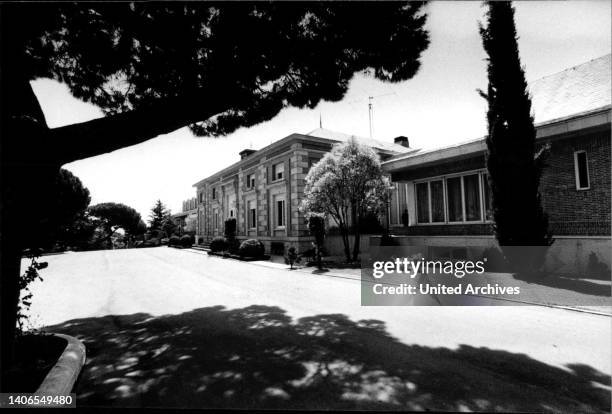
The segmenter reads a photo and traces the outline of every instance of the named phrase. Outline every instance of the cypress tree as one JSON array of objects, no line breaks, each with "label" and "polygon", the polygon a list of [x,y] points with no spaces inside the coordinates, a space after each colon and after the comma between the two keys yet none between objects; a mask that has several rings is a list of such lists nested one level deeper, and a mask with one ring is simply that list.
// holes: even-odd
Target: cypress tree
[{"label": "cypress tree", "polygon": [[[480,92],[488,102],[487,165],[491,190],[495,236],[513,270],[520,272],[537,272],[543,263],[547,246],[552,245],[552,238],[549,232],[547,216],[542,207],[539,187],[546,151],[536,152],[536,131],[531,113],[531,101],[519,55],[514,18],[514,8],[510,2],[492,2],[488,3],[487,27],[480,26],[480,32],[485,50],[488,55],[488,93]],[[540,249],[532,246],[545,246]]]}]

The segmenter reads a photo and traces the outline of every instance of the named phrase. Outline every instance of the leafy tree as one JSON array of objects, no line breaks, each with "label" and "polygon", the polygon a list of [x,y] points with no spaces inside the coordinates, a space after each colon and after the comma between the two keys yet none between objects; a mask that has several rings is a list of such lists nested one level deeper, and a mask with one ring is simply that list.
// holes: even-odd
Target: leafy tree
[{"label": "leafy tree", "polygon": [[170,215],[170,213],[166,207],[161,201],[162,200],[157,200],[154,205],[149,216],[149,229],[154,230],[161,230],[163,225],[166,220]]},{"label": "leafy tree", "polygon": [[90,207],[88,212],[102,231],[102,239],[107,246],[112,246],[112,238],[118,229],[123,229],[126,234],[135,234],[142,230],[141,224],[142,220],[140,215],[135,209],[120,203],[114,203],[110,202],[95,205]]},{"label": "leafy tree", "polygon": [[[305,195],[301,207],[303,211],[310,212],[323,213],[332,217],[338,226],[343,242],[347,261],[354,261],[358,260],[361,228],[360,221],[367,213],[377,213],[384,211],[385,203],[389,193],[390,185],[389,179],[384,173],[378,156],[372,148],[352,139],[344,143],[335,145],[331,152],[327,153],[320,161],[311,168],[306,178]],[[349,238],[349,226],[354,229],[354,245],[351,253]]]},{"label": "leafy tree", "polygon": [[169,237],[174,234],[177,233],[179,228],[172,217],[171,217],[169,213],[168,214],[164,219],[161,225],[161,230],[165,237]]},{"label": "leafy tree", "polygon": [[79,221],[83,218],[91,200],[89,190],[85,188],[79,178],[75,176],[69,171],[65,169],[61,169],[54,179],[53,186],[53,191],[57,196],[45,201],[44,206],[44,216],[41,217],[40,226],[37,232],[38,237],[39,247],[48,248],[57,245],[64,248],[73,237],[73,233],[76,231],[75,227]]},{"label": "leafy tree", "polygon": [[485,51],[488,55],[488,91],[480,93],[488,101],[487,165],[492,196],[495,236],[508,260],[518,270],[536,270],[543,264],[545,249],[530,247],[522,249],[516,246],[549,246],[553,241],[548,229],[548,219],[542,207],[539,188],[541,174],[544,164],[545,152],[536,152],[536,132],[531,111],[531,104],[523,69],[520,62],[514,18],[514,10],[511,2],[488,2],[487,27],[480,26],[480,31]]},{"label": "leafy tree", "polygon": [[[2,349],[2,366],[9,365],[14,334],[21,252],[30,245],[30,235],[36,233],[40,215],[39,201],[55,198],[49,183],[63,164],[130,146],[186,126],[198,135],[218,135],[270,119],[286,106],[313,107],[322,99],[336,101],[342,98],[353,75],[366,70],[378,79],[395,82],[412,78],[419,68],[419,57],[429,43],[421,3],[361,3],[321,2],[287,3],[279,2],[159,4],[150,2],[114,3],[5,3],[0,6],[0,61],[4,64],[0,79],[1,136],[2,194],[1,229],[2,267],[1,336],[8,342]],[[38,78],[52,78],[65,83],[76,97],[98,105],[106,114],[103,118],[49,129],[29,81]]]}]

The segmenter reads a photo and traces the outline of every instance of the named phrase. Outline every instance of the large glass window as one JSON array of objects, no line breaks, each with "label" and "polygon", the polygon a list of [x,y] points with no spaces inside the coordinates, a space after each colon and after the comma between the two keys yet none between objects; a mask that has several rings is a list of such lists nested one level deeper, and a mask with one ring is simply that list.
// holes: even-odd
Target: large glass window
[{"label": "large glass window", "polygon": [[420,183],[416,185],[417,209],[417,219],[418,223],[429,223],[429,210],[428,187],[428,183],[426,182],[424,183]]},{"label": "large glass window", "polygon": [[398,185],[399,184],[395,183],[394,188],[391,192],[390,200],[389,201],[390,219],[390,223],[393,224],[399,224],[399,218],[397,208],[398,210],[397,202],[398,204]]},{"label": "large glass window", "polygon": [[432,179],[426,182],[416,183],[415,188],[417,223],[447,223],[482,222],[484,213],[484,220],[492,220],[492,207],[490,190],[485,172],[476,172],[453,177]]},{"label": "large glass window", "polygon": [[463,221],[463,215],[461,189],[461,177],[447,178],[448,222],[454,222]]},{"label": "large glass window", "polygon": [[480,187],[479,182],[479,174],[471,174],[463,177],[465,207],[466,213],[466,221],[480,221],[481,219]]},{"label": "large glass window", "polygon": [[431,221],[435,223],[445,222],[444,206],[443,180],[442,180],[430,181],[431,214]]},{"label": "large glass window", "polygon": [[399,183],[398,186],[399,209],[398,210],[399,220],[398,224],[403,224],[407,216],[408,212],[407,208],[406,191],[406,184],[402,183]]}]

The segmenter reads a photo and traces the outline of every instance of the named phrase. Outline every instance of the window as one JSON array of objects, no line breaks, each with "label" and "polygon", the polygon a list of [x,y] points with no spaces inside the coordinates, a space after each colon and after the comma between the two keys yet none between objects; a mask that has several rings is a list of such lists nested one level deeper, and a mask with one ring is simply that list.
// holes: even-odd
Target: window
[{"label": "window", "polygon": [[444,203],[444,197],[443,180],[430,181],[430,184],[431,216],[431,221],[435,223],[445,222]]},{"label": "window", "polygon": [[589,176],[588,171],[588,162],[587,155],[586,151],[578,151],[574,153],[574,163],[576,186],[576,190],[586,190],[590,188]]},{"label": "window", "polygon": [[203,192],[200,192],[198,196],[199,196],[199,202],[202,203],[203,201]]},{"label": "window", "polygon": [[456,176],[437,178],[415,184],[417,224],[441,223],[481,222],[492,219],[492,207],[490,191],[487,180],[486,172],[475,172]]},{"label": "window", "polygon": [[253,173],[246,175],[246,185],[247,189],[251,189],[255,187],[255,178],[254,173]]},{"label": "window", "polygon": [[456,222],[463,221],[461,181],[461,177],[453,177],[446,180],[447,185],[448,219],[449,222]]},{"label": "window", "polygon": [[417,219],[418,223],[429,223],[429,211],[428,188],[428,182],[417,184],[416,188],[417,206]]},{"label": "window", "polygon": [[443,180],[436,180],[434,181],[421,183],[417,184],[416,192],[417,200],[417,223],[441,223],[445,221],[444,208]]},{"label": "window", "polygon": [[398,184],[393,182],[393,191],[391,189],[389,202],[390,224],[399,224],[399,218],[397,208],[398,210]]},{"label": "window", "polygon": [[284,227],[286,222],[285,217],[285,200],[283,199],[278,199],[275,203],[275,219],[276,227]]},{"label": "window", "polygon": [[216,188],[212,188],[212,199],[216,199]]},{"label": "window", "polygon": [[279,163],[272,166],[272,181],[275,181],[283,179],[284,173],[284,163]]},{"label": "window", "polygon": [[480,187],[479,182],[479,174],[471,174],[471,175],[462,176],[463,180],[465,207],[465,213],[466,221],[480,221],[481,219]]},{"label": "window", "polygon": [[255,229],[256,227],[256,211],[255,202],[253,201],[249,201],[248,204],[248,219],[247,217],[248,224],[248,228],[251,229]]}]

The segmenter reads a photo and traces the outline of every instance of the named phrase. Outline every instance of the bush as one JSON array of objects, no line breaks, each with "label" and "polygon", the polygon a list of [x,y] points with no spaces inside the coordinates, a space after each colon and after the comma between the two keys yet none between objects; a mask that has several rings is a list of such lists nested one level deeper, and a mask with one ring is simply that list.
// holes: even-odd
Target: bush
[{"label": "bush", "polygon": [[163,245],[167,245],[169,242],[169,238],[162,238],[160,241],[161,244]]},{"label": "bush", "polygon": [[262,242],[256,239],[248,239],[241,243],[239,250],[239,255],[242,257],[259,257],[264,256],[265,252],[265,248]]},{"label": "bush", "polygon": [[202,237],[198,237],[197,243],[199,244],[203,244],[204,242],[204,238]]},{"label": "bush", "polygon": [[168,246],[179,246],[180,244],[180,239],[178,236],[174,235],[169,238]]},{"label": "bush", "polygon": [[193,235],[183,235],[180,239],[180,245],[183,247],[191,247],[194,243],[194,241],[195,239]]},{"label": "bush", "polygon": [[300,262],[301,260],[299,255],[297,252],[296,248],[292,246],[288,248],[287,254],[285,258],[285,263],[290,265],[290,268],[293,269],[293,265]]},{"label": "bush", "polygon": [[145,241],[143,246],[146,247],[152,247],[159,246],[160,244],[160,239],[156,238],[152,238],[150,239]]},{"label": "bush", "polygon": [[218,236],[212,240],[210,244],[210,248],[211,252],[221,252],[227,250],[228,244],[227,245],[227,241],[224,237]]}]

